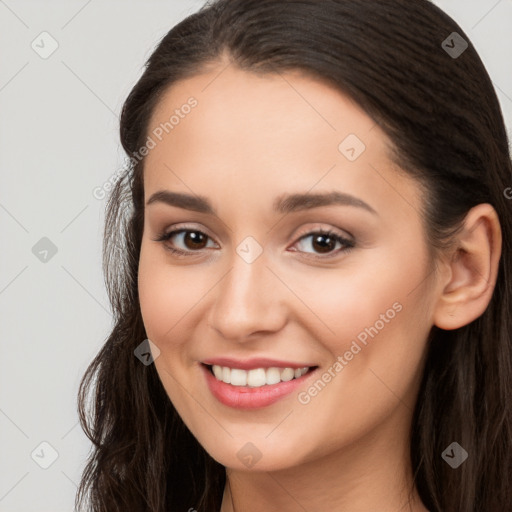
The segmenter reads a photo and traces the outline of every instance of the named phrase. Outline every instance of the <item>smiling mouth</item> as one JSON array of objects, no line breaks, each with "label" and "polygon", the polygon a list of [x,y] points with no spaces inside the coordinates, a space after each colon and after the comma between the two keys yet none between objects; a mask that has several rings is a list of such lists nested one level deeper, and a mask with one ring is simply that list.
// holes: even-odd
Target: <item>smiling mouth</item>
[{"label": "smiling mouth", "polygon": [[202,363],[217,380],[233,386],[256,388],[273,385],[301,378],[317,368],[317,366],[297,368],[286,367],[282,368],[276,367],[258,368],[246,370],[217,365],[211,365]]}]

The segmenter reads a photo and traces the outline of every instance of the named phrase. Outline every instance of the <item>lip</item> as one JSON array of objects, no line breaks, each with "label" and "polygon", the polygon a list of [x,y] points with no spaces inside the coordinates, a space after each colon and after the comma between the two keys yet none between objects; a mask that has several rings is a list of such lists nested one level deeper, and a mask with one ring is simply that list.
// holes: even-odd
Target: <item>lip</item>
[{"label": "lip", "polygon": [[214,358],[202,361],[203,364],[210,365],[215,365],[238,369],[248,370],[260,368],[266,368],[275,367],[284,368],[289,367],[294,369],[306,367],[311,367],[318,366],[314,363],[300,363],[287,361],[277,360],[269,358],[254,358],[245,360],[226,357],[221,357],[219,358]]},{"label": "lip", "polygon": [[[289,395],[303,385],[312,375],[316,374],[318,367],[314,368],[304,375],[286,382],[282,382],[271,385],[266,385],[256,388],[245,386],[234,386],[218,380],[211,372],[206,363],[201,363],[200,366],[205,378],[207,386],[214,397],[221,403],[229,407],[246,410],[263,408],[273,404]],[[248,369],[258,368],[262,366],[256,366]],[[307,365],[297,366],[302,367]]]}]

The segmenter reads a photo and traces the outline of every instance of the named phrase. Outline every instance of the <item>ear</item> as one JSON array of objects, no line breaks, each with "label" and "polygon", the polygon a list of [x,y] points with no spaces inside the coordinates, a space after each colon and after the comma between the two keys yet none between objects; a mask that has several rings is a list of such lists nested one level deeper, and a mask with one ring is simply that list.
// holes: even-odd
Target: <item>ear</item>
[{"label": "ear", "polygon": [[468,324],[482,315],[490,302],[497,278],[499,261],[501,256],[502,240],[502,234],[498,216],[491,204],[484,203],[476,206],[469,211],[465,219],[463,228],[460,233],[456,235],[456,243],[446,263],[447,267],[444,280],[440,285],[443,287],[434,311],[433,323],[441,329],[449,330],[456,329]]}]

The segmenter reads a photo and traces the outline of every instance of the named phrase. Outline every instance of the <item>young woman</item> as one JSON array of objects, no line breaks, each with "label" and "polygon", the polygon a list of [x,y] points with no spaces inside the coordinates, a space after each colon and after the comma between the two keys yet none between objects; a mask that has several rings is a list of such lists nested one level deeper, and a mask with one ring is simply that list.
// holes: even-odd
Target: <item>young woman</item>
[{"label": "young woman", "polygon": [[[464,31],[441,10],[426,0],[215,0],[177,25],[162,39],[123,106],[120,137],[130,163],[110,196],[106,219],[104,265],[116,325],[81,382],[79,404],[82,426],[94,445],[77,496],[79,506],[88,493],[93,511],[212,512],[336,511],[493,512],[509,510],[512,502],[512,313],[512,167],[503,117],[489,75]],[[95,383],[94,408],[86,409],[87,393]]]}]

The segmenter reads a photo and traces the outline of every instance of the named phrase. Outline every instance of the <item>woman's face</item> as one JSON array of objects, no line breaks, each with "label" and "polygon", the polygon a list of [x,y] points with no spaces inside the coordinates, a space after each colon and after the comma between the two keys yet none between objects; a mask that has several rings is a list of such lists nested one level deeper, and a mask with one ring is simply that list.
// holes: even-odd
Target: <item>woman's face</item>
[{"label": "woman's face", "polygon": [[[148,337],[161,351],[155,361],[156,369],[170,399],[194,436],[217,461],[229,468],[275,470],[310,463],[336,451],[374,443],[385,445],[406,437],[415,401],[438,287],[429,269],[426,245],[419,212],[422,198],[419,186],[396,171],[387,157],[386,138],[377,125],[357,106],[334,88],[298,73],[257,76],[228,66],[177,83],[162,97],[151,119],[144,174],[145,204],[159,191],[165,194],[147,204],[139,268],[140,307]],[[233,383],[220,382],[204,363],[217,363],[217,376]],[[167,241],[156,241],[160,234],[176,231]],[[301,367],[317,367],[302,376]],[[170,248],[181,250],[184,254],[171,253]]]}]

